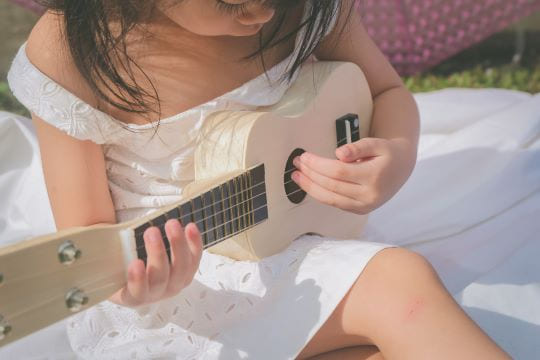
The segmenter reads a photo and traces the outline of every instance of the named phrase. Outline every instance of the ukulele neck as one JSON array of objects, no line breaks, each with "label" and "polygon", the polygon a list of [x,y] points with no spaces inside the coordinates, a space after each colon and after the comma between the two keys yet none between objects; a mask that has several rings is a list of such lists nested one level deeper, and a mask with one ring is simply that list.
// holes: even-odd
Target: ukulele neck
[{"label": "ukulele neck", "polygon": [[147,254],[145,249],[143,235],[144,231],[150,227],[155,226],[160,229],[168,256],[170,261],[170,251],[164,228],[166,222],[170,219],[177,219],[184,226],[192,222],[196,224],[200,232],[204,248],[210,247],[250,228],[266,220],[268,216],[264,164],[260,164],[201,194],[188,200],[177,206],[152,218],[144,223],[132,228],[134,234],[137,257],[146,263]]}]

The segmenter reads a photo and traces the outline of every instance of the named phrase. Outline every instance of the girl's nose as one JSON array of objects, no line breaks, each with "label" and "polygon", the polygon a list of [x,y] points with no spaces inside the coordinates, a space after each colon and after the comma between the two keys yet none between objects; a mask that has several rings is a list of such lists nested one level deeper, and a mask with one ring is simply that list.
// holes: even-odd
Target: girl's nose
[{"label": "girl's nose", "polygon": [[243,14],[238,15],[237,20],[240,24],[245,25],[255,25],[262,24],[266,23],[271,20],[275,13],[274,9],[257,4],[251,7]]}]

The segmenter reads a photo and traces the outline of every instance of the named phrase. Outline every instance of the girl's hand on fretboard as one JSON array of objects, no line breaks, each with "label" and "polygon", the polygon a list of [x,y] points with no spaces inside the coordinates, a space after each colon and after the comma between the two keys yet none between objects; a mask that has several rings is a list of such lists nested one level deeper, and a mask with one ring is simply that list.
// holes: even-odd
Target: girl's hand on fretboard
[{"label": "girl's hand on fretboard", "polygon": [[175,295],[190,284],[198,268],[202,253],[202,244],[201,237],[196,225],[192,223],[183,228],[178,220],[172,219],[165,224],[166,234],[170,244],[171,254],[171,263],[169,263],[166,251],[160,230],[156,227],[150,227],[144,233],[145,248],[147,253],[147,266],[139,259],[133,261],[128,268],[128,280],[126,285],[112,296],[109,300],[118,304],[130,307],[140,306],[152,303]]}]

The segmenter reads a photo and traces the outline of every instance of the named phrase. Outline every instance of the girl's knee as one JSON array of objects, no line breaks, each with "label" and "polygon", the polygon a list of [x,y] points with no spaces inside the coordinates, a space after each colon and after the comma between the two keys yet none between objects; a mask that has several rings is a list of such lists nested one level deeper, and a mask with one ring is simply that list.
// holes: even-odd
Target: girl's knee
[{"label": "girl's knee", "polygon": [[402,322],[398,319],[409,319],[421,313],[431,295],[444,292],[444,288],[441,284],[435,271],[429,262],[423,256],[402,248],[389,248],[380,252],[371,259],[342,303],[339,307],[339,312],[343,318],[342,325],[346,333],[364,336],[369,339],[376,335],[382,329]]},{"label": "girl's knee", "polygon": [[382,251],[372,259],[366,268],[366,271],[371,273],[372,277],[379,281],[386,283],[395,282],[405,285],[415,286],[413,285],[420,282],[424,283],[433,281],[440,282],[439,278],[435,270],[428,260],[421,255],[412,251],[402,248],[390,248]]},{"label": "girl's knee", "polygon": [[361,297],[374,316],[381,316],[390,315],[390,313],[396,311],[400,313],[415,314],[429,299],[436,298],[440,295],[446,294],[446,290],[442,284],[436,272],[427,259],[417,253],[401,248],[390,248],[382,251],[371,260],[355,285],[357,296]]},{"label": "girl's knee", "polygon": [[370,261],[352,288],[346,305],[347,311],[355,321],[351,323],[349,331],[356,331],[369,338],[376,338],[383,328],[385,332],[390,328],[415,321],[432,306],[432,302],[441,300],[441,296],[446,297],[447,293],[432,265],[423,256],[402,248],[390,248],[382,251]]}]

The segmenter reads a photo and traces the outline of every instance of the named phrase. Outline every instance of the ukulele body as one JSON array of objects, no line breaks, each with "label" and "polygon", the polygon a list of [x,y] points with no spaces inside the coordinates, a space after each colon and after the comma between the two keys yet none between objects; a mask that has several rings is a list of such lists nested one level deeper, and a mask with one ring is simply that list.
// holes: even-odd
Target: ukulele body
[{"label": "ukulele body", "polygon": [[[265,181],[268,206],[268,220],[209,248],[208,251],[240,260],[257,260],[277,253],[283,250],[296,238],[304,234],[311,233],[343,239],[359,237],[368,216],[354,214],[319,202],[308,195],[297,203],[290,200],[286,194],[296,190],[286,189],[285,182],[294,185],[290,179],[292,155],[295,150],[308,151],[323,157],[334,158],[337,146],[336,119],[348,114],[357,114],[360,122],[360,133],[362,137],[368,135],[372,110],[372,101],[368,85],[361,70],[355,64],[335,62],[315,62],[304,66],[298,78],[277,105],[258,109],[256,112],[226,111],[215,113],[205,121],[195,154],[195,183],[186,189],[187,193],[198,187],[196,182],[217,178],[226,174],[240,173],[262,163],[265,167]],[[351,76],[357,77],[351,82]]]}]

